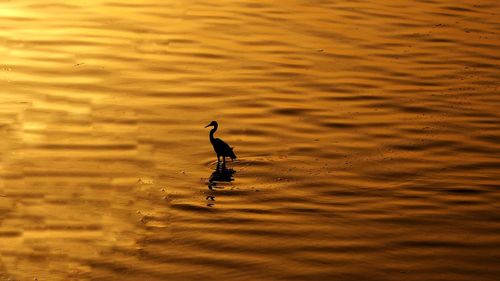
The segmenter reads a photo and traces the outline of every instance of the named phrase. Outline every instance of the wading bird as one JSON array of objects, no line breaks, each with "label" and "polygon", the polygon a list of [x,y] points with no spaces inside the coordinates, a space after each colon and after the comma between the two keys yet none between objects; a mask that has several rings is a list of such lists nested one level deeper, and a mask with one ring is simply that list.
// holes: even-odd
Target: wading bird
[{"label": "wading bird", "polygon": [[222,157],[223,161],[224,164],[225,162],[225,157],[230,157],[233,162],[236,158],[237,158],[233,151],[233,148],[232,148],[226,143],[222,140],[218,138],[214,138],[214,134],[218,128],[218,124],[216,121],[212,121],[211,123],[204,127],[206,128],[212,126],[214,126],[213,127],[210,132],[210,141],[213,146],[215,153],[216,153],[218,162],[220,162],[220,157]]}]

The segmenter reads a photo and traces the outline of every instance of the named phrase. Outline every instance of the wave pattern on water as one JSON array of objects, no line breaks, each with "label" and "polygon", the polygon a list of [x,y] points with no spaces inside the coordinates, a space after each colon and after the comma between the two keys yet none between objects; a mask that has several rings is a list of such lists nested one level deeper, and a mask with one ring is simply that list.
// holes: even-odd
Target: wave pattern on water
[{"label": "wave pattern on water", "polygon": [[[2,136],[0,147],[0,279],[31,280],[315,280],[495,280],[500,273],[497,266],[500,255],[499,178],[500,168],[499,57],[500,4],[496,1],[304,1],[292,0],[278,1],[96,1],[66,3],[61,1],[15,1],[3,3],[0,12],[0,87],[0,129]],[[236,171],[234,180],[210,185],[215,160],[204,125],[213,119],[220,122],[220,136],[234,146],[240,161],[227,164]]]}]

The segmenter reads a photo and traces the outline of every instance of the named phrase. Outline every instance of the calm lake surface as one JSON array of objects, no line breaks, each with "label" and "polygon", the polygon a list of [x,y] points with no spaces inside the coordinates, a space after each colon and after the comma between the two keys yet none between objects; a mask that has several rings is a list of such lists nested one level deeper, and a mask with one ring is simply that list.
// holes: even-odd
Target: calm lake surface
[{"label": "calm lake surface", "polygon": [[[477,1],[301,1],[297,0],[265,1],[29,1],[15,0],[0,3],[0,280],[181,280],[387,280],[444,281],[496,280],[500,274],[500,47],[500,2],[495,0]],[[239,161],[227,165],[235,171],[233,182],[208,184],[217,163],[204,126],[214,119],[220,123],[216,135],[234,146]]]}]

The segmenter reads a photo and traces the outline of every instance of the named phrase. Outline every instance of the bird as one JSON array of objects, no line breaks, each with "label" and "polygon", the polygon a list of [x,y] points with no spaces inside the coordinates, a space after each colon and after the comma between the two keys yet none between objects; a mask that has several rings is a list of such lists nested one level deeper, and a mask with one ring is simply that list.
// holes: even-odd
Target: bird
[{"label": "bird", "polygon": [[213,121],[208,124],[205,128],[213,126],[209,134],[210,140],[211,143],[217,156],[217,160],[219,164],[221,156],[223,160],[223,163],[225,163],[225,157],[230,157],[233,162],[237,157],[233,151],[233,148],[228,145],[227,143],[222,140],[218,138],[214,138],[214,133],[217,131],[218,127],[218,123],[215,121]]}]

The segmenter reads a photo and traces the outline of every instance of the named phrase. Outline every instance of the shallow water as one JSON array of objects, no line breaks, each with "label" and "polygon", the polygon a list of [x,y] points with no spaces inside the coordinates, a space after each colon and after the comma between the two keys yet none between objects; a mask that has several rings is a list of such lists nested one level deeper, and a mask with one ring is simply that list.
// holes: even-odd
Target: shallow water
[{"label": "shallow water", "polygon": [[[0,280],[224,280],[496,280],[500,274],[500,156],[499,65],[500,21],[498,1],[288,1],[221,1],[3,1],[0,10],[0,128],[2,139],[0,146]],[[232,182],[209,184],[216,165],[205,124],[218,119],[220,128],[216,135],[233,145],[240,160],[227,166],[235,171]]]}]

